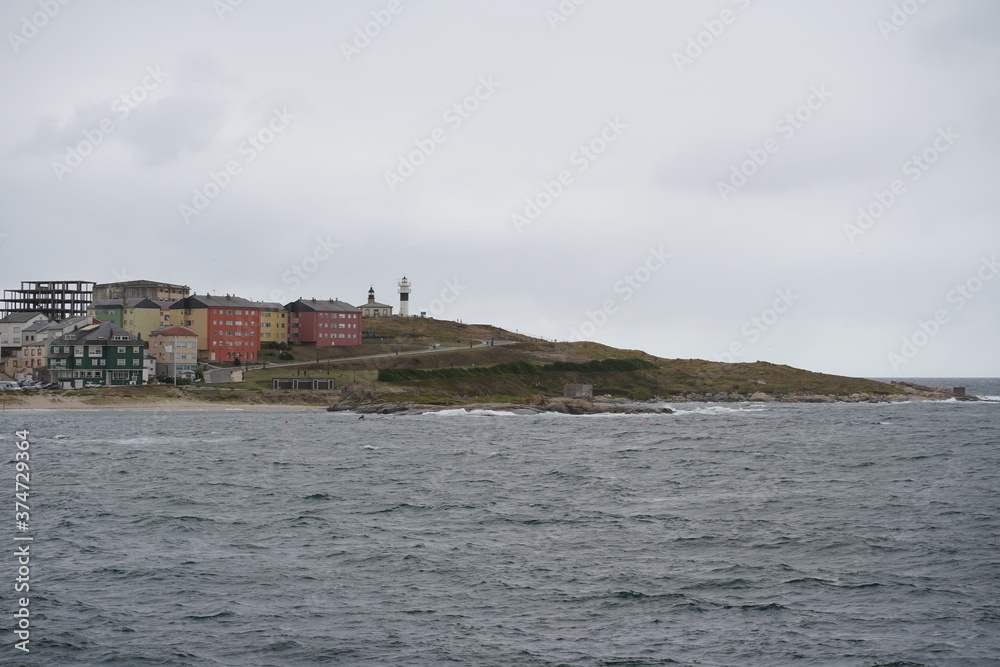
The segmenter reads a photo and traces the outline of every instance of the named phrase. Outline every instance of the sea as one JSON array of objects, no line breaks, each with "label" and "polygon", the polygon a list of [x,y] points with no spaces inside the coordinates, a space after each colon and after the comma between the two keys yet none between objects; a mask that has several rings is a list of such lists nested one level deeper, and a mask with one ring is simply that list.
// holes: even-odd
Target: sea
[{"label": "sea", "polygon": [[[677,403],[671,415],[528,416],[455,410],[417,416],[367,416],[318,410],[116,411],[6,410],[0,416],[5,501],[0,664],[29,666],[554,665],[828,666],[893,667],[1000,665],[1000,379],[919,379],[920,383],[962,386],[990,401],[879,404]],[[29,516],[22,530],[14,524],[18,432],[28,430]]]}]

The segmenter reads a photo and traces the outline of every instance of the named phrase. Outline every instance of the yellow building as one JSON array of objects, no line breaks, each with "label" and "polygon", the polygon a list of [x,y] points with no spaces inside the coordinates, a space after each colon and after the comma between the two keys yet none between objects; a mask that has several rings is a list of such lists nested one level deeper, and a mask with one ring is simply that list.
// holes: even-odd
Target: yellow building
[{"label": "yellow building", "polygon": [[103,321],[108,321],[147,341],[151,332],[163,326],[162,315],[162,304],[145,298],[133,298],[121,300],[95,300],[88,306],[87,315]]},{"label": "yellow building", "polygon": [[283,343],[288,343],[288,318],[289,314],[280,303],[262,302],[258,304],[260,308],[260,338],[261,346],[268,342]]}]

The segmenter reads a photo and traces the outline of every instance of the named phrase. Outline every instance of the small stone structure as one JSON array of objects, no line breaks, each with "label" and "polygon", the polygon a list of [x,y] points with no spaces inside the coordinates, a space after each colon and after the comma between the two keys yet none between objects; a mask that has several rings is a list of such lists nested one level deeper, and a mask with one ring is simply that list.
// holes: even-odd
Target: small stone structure
[{"label": "small stone structure", "polygon": [[568,384],[564,386],[564,392],[563,396],[566,398],[592,399],[593,395],[593,384]]}]

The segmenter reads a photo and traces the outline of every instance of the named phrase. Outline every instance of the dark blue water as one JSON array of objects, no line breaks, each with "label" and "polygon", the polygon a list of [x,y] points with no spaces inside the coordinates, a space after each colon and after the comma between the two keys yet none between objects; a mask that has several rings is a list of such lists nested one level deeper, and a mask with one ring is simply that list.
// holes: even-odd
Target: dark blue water
[{"label": "dark blue water", "polygon": [[[114,412],[23,411],[0,413],[6,494],[13,495],[13,430],[32,429],[32,653],[15,651],[13,633],[3,629],[0,664],[37,665],[1000,665],[1000,466],[1000,403],[950,403],[686,406],[677,415],[572,417],[438,414],[418,417],[357,417],[320,411]],[[3,608],[12,612],[13,559],[6,558]],[[12,507],[2,531],[9,546],[14,532]]]}]

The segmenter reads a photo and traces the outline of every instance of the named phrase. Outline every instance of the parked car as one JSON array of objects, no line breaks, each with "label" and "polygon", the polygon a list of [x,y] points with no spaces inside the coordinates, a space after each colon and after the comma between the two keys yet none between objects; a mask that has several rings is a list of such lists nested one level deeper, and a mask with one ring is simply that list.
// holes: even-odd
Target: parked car
[{"label": "parked car", "polygon": [[0,391],[23,391],[22,387],[15,382],[11,381],[0,381]]}]

